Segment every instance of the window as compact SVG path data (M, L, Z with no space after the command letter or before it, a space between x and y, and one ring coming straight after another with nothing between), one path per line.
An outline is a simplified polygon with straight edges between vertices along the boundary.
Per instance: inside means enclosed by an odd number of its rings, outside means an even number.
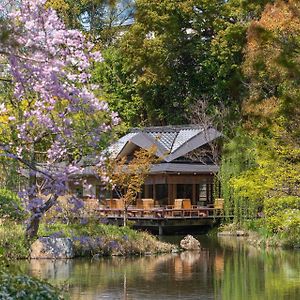
M153 185L143 185L142 187L141 198L153 198Z
M74 189L75 196L79 198L83 198L83 187L81 186L76 186Z
M154 199L160 201L161 204L166 204L167 206L168 200L168 185L166 184L156 184L158 185L155 185L156 196L155 194L156 199Z
M193 185L191 184L177 184L177 198L180 199L191 199L192 201L193 193Z

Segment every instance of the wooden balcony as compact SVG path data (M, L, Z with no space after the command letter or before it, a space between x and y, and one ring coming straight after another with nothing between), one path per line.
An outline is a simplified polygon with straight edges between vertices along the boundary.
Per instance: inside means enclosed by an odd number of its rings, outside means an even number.
M181 218L212 218L221 217L223 214L223 210L219 208L207 207L201 207L193 206L190 208L175 208L171 205L163 207L157 207L145 209L146 208L138 208L134 206L129 206L127 210L128 219L138 219L142 218L153 219L158 219ZM122 218L124 215L124 208L98 208L97 211L101 216L106 217L115 217Z

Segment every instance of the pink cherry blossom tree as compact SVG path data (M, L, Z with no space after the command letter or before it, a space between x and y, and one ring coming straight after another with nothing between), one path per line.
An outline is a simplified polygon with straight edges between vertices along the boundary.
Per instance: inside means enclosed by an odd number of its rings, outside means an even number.
M118 120L117 114L109 111L107 103L96 98L89 88L91 76L89 72L94 61L101 60L101 54L94 50L94 45L86 41L82 33L76 30L67 30L53 9L45 9L45 0L21 0L16 9L8 13L0 25L0 32L8 32L0 38L0 83L2 89L8 91L5 95L0 96L0 153L10 159L18 161L19 169L28 179L28 188L22 192L22 197L31 213L27 224L26 233L27 238L32 238L36 236L41 218L51 207L57 204L58 197L64 195L68 192L68 182L73 175L81 173L85 166L83 162L84 157L93 156L93 162L101 166L104 160L100 153L102 143ZM5 3L1 3L0 11L5 11Z

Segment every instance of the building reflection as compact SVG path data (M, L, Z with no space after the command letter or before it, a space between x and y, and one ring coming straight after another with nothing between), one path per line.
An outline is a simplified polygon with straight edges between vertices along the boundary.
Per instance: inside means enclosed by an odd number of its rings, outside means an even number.
M152 256L124 258L120 257L104 258L92 261L88 259L60 260L55 261L47 260L35 260L19 262L21 271L40 278L47 279L53 284L65 287L70 294L70 299L124 299L128 300L135 299L163 299L167 300L174 299L222 299L226 300L245 299L299 299L293 295L300 295L299 273L300 267L300 253L296 251L291 252L258 250L251 247L247 247L235 239L221 239L218 244L207 244L207 250ZM274 286L274 282L282 283ZM252 298L245 296L250 294Z
M215 258L210 256L208 251L197 251L193 252L184 252L176 254L170 254L137 258L122 258L118 257L108 258L103 258L97 261L93 261L85 259L65 260L31 260L27 266L27 273L38 278L47 279L51 282L59 286L63 286L68 288L71 295L71 299L94 299L100 295L104 298L111 292L111 299L131 299L129 291L136 289L142 291L147 287L153 285L158 293L164 294L173 287L175 282L181 291L188 294L190 292L185 283L193 279L194 274L199 274L199 282L207 288L212 287L212 283L210 274L214 271L210 266ZM220 258L218 258L218 270L220 270Z

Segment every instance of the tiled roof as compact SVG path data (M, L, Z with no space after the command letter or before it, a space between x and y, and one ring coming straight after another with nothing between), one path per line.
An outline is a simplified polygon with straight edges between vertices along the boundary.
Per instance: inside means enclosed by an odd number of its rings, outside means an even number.
M217 138L221 136L222 134L213 128L204 129L203 127L192 125L185 126L172 126L156 127L136 128L132 129L130 133L121 138L108 149L116 156L121 155L122 151L126 150L126 146L131 142L131 143L143 148L148 148L149 142L157 145L159 150L157 154L160 157L163 151L164 161L171 161Z
M121 138L116 142L111 145L108 149L108 152L113 153L111 154L117 156L124 146L132 137L136 135L136 133L129 133L127 134Z
M178 149L181 145L185 143L193 137L202 131L204 129L193 129L191 130L187 129L183 129L179 131L173 144L172 151L170 152L173 152Z

